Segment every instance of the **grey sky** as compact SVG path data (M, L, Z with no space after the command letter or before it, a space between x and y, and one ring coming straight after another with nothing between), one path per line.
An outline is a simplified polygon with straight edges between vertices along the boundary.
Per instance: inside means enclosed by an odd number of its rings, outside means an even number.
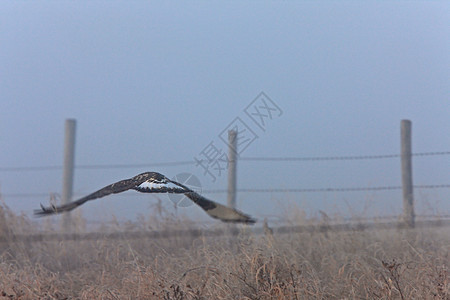
M71 117L77 119L76 165L140 164L192 160L212 141L220 142L218 135L237 117L241 117L259 136L243 153L242 157L308 157L392 154L399 153L400 120L409 118L413 123L413 152L450 151L450 18L450 4L445 1L386 1L212 2L87 1L4 2L0 10L0 168L62 165L64 120ZM306 162L260 162L240 161L238 167L238 188L310 188L400 186L400 161L395 158L380 160ZM238 193L238 206L254 216L283 215L293 202L313 216L319 209L346 214L363 214L366 206L377 215L401 213L401 191L337 193ZM41 194L61 191L61 170L11 172L4 170L0 172L0 186L4 202L15 211L29 214L42 203L48 203L48 195L16 197L20 193ZM75 170L75 197L84 195L113 182L146 171L158 171L170 177L182 172L194 173L201 181L204 189L226 189L226 176L220 176L215 183L195 165L146 168ZM84 215L109 216L111 212L132 219L138 214L148 213L157 199L150 195L135 195L130 192L83 206ZM450 184L450 155L414 157L414 184ZM245 117L244 109L262 90L284 111L281 116L268 122L265 132ZM450 189L415 190L419 213L450 213ZM204 218L202 212L192 207L177 211ZM224 203L226 194L207 194L211 198ZM171 210L170 202L166 196L161 197Z

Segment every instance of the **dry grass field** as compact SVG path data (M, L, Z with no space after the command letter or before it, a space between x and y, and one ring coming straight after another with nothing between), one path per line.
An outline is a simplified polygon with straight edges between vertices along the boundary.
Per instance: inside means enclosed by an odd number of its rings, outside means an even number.
M24 235L46 232L57 234L51 223L45 223L38 229L27 217L14 215L7 207L0 206L0 298L7 299L450 299L449 269L450 265L450 236L448 227L413 230L386 229L380 230L326 232L320 231L268 235L252 233L244 228L237 236L227 235L178 235L167 238L138 238L124 234L119 238L111 238L37 241L17 238ZM102 226L105 232L119 232L130 229L136 232L156 227L175 232L195 227L189 220L178 221L168 218L153 225L150 218L133 225ZM77 223L77 231L83 231L83 223L81 219Z

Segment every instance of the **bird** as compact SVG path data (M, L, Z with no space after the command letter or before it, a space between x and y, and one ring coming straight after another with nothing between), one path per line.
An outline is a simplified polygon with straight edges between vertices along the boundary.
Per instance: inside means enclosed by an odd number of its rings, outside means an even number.
M77 200L69 203L58 206L52 205L49 207L44 207L41 203L41 209L34 210L34 215L38 217L57 214L70 211L82 205L88 201L123 192L129 190L135 190L144 193L168 193L183 194L200 207L211 217L225 222L236 223L252 224L256 223L256 219L236 209L228 207L206 198L182 184L168 178L162 174L155 172L145 172L131 178L119 181L104 187L99 190Z

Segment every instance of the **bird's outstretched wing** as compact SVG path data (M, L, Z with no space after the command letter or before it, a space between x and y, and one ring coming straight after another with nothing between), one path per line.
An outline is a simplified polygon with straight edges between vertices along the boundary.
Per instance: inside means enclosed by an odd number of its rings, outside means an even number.
M72 202L58 206L45 207L41 205L41 209L34 212L35 216L42 216L55 214L70 211L90 200L97 199L112 194L120 193L132 189L140 192L149 193L172 193L183 194L204 210L210 216L221 220L225 222L243 223L252 224L256 222L256 220L245 214L239 211L217 203L202 196L180 183L169 179L160 173L152 172L147 172L138 175L132 178L123 180L112 184L82 198Z
M45 207L41 205L41 209L35 210L34 214L37 216L42 216L61 213L70 211L90 200L96 199L113 194L120 193L132 189L142 192L151 193L183 193L190 190L181 185L174 184L163 175L155 172L146 172L129 179L122 180L107 186L91 194L72 202L58 206Z
M224 222L253 224L257 221L248 215L237 210L223 205L208 199L193 191L185 193L185 197L186 196L199 206L210 216L214 218L218 219Z
M60 213L70 211L90 200L100 198L111 194L118 193L131 189L135 186L135 184L132 179L127 179L112 184L105 187L95 192L77 200L69 203L58 206L45 207L41 205L41 210L35 210L34 214L37 216L41 216Z

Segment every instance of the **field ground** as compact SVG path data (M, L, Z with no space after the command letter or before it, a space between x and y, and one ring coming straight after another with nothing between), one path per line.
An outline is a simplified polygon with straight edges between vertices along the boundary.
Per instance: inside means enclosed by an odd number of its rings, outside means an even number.
M24 235L48 232L56 234L57 230L49 222L37 227L27 217L15 215L4 206L0 206L0 298L8 299L450 299L449 269L450 265L450 235L447 227L410 230L388 229L357 231L316 231L280 234L254 234L244 227L239 227L239 235L204 236L178 235L166 238L135 238L124 235L113 239L107 238L80 240L56 240L43 241L16 239L17 235ZM141 220L131 229L137 232L151 228L164 228L167 232L194 229L193 223L188 220L167 219L154 224L150 220ZM119 226L104 225L104 232L130 230ZM85 225L81 219L77 221L77 231L82 232Z

